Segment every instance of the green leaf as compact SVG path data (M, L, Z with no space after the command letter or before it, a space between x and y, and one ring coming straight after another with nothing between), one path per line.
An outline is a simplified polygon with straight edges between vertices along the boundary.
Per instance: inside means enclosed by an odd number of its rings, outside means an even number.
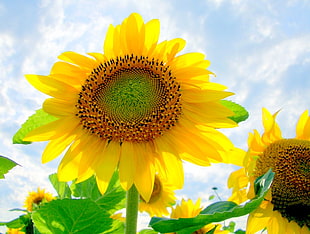
M13 144L29 144L32 142L27 141L23 141L23 139L28 133L36 128L37 128L55 120L57 120L57 118L45 112L41 109L40 109L38 110L37 110L35 114L34 114L29 117L28 118L25 123L22 124L21 128L17 131L13 137Z
M125 233L125 226L124 222L123 222L119 220L113 220L112 226L111 229L108 230L102 233L106 234L121 234Z
M15 219L7 222L0 222L0 226L7 226L9 228L13 228L17 229L18 228L22 228L27 227L30 223L31 225L31 219L29 214L24 214L26 215L22 215Z
M102 197L102 195L99 190L96 181L95 176L93 176L88 179L84 181L79 183L75 183L75 181L73 181L70 187L72 194L74 197L85 198L89 198L95 201L96 200L101 197Z
M249 114L245 108L238 104L228 100L221 100L221 104L228 108L229 109L233 112L234 112L234 115L229 117L229 118L237 123L244 121L249 117Z
M151 229L144 229L140 231L139 234L157 234L159 233Z
M193 218L186 218L172 219L153 217L151 220L149 225L156 231L164 233L169 232L176 232L179 234L188 234L193 232L199 229L208 224L215 222L220 222L227 219L235 217L239 217L248 214L253 211L259 206L271 185L274 175L274 174L270 169L266 174L259 178L255 181L255 185L257 188L257 193L255 197L251 200L243 205L237 205L236 203L229 201L223 201L217 202L212 204L206 208L197 216Z
M116 211L121 209L125 207L125 203L126 193L120 185L117 170L113 175L110 182L106 192L102 195L99 190L94 176L85 181L78 183L73 182L70 187L72 191L74 197L84 198L88 198L94 201L103 209L107 211L112 214Z
M107 189L107 190L104 195L96 200L96 203L102 208L106 210L110 213L112 214L116 211L121 209L125 207L126 195L126 193L120 185L118 174L117 170L112 177L112 178Z
M234 232L235 227L236 223L232 221L228 223L230 224L228 226L224 226L223 229L223 230L227 230L232 233Z
M20 217L13 220L6 222L0 222L0 226L7 226L9 228L19 228L24 226L24 224L21 218Z
M243 230L239 229L233 233L237 234L243 234L247 233Z
M42 233L49 234L54 234L73 233L77 234L90 233L96 234L97 233L102 233L110 229L111 229L113 219L109 218L110 214L109 214L98 206L95 202L89 199L64 199L62 200L54 200L50 202L45 204L37 210L32 214L32 218L36 228Z
M4 179L5 178L4 175L10 171L8 170L10 170L17 165L18 165L17 163L3 156L0 156L0 179Z
M49 179L50 181L57 193L59 198L61 199L66 198L71 198L71 191L67 183L65 182L61 182L59 181L56 173L49 175Z

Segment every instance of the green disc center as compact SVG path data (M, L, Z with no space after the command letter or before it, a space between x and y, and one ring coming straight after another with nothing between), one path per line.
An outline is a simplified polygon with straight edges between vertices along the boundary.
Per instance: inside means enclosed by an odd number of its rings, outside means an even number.
M157 85L159 85L155 78L152 77L152 74L145 70L139 69L132 70L118 71L112 78L108 85L102 89L100 93L99 104L106 109L107 113L109 113L111 118L123 121L136 121L144 117L151 112L153 108L156 104L159 98Z

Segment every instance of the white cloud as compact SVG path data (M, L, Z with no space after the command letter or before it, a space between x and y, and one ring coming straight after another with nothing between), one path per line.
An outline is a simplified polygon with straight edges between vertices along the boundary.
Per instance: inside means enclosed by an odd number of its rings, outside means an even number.
M23 77L23 73L46 74L61 52L71 50L81 53L92 51L101 52L105 32L109 24L118 24L132 12L140 12L146 21L153 18L159 18L161 22L161 40L183 37L188 41L186 51L207 51L206 48L226 54L221 59L226 66L220 67L218 75L225 78L225 84L236 93L234 100L245 105L250 112L250 118L238 128L223 130L237 146L246 149L247 134L254 129L261 129L261 107L266 106L272 113L283 107L278 119L288 136L292 136L295 126L287 127L288 123L296 122L298 117L303 110L309 108L310 92L299 92L307 89L301 85L295 90L289 90L284 86L295 81L286 75L292 66L309 65L310 39L309 34L286 34L278 29L283 20L279 15L276 3L229 0L208 0L206 10L196 9L194 3L187 8L178 2L160 1L119 0L116 5L114 0L103 1L63 1L43 0L38 9L39 21L33 21L29 34L22 38L12 33L0 33L0 83L1 87L0 100L0 118L1 154L10 156L23 166L12 170L5 181L1 181L0 186L8 191L9 196L1 199L6 206L0 208L0 220L5 220L10 214L6 211L22 203L27 192L39 186L51 188L46 176L55 170L57 163L42 165L39 160L44 147L43 143L29 146L12 146L11 137L17 128L35 109L39 108L45 96L30 86ZM224 199L230 194L225 190L227 177L234 167L217 164L210 167L200 167L188 164L185 166L186 176L185 189L178 192L178 197L190 197L194 199L201 197L206 201L212 191L213 186L219 187L218 191ZM213 11L225 12L223 19L228 21L233 20L237 24L232 33L235 35L226 34L226 29L217 29L212 31L214 35L208 34L208 22ZM218 47L218 44L212 44L218 38L227 38L227 43L233 49L227 52ZM141 227L146 227L147 217L141 218ZM239 41L230 41L230 37L240 34L242 37L234 37ZM4 8L0 6L0 13ZM215 39L209 40L212 35ZM291 1L292 6L296 3Z

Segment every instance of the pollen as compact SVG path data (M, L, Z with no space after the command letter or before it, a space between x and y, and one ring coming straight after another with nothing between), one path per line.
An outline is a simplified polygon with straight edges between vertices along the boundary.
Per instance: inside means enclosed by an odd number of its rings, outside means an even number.
M271 203L274 205L274 209L280 212L283 217L288 219L288 221L295 221L301 228L304 224L310 229L310 141L297 139L281 139L269 145L260 156L257 162L255 176L259 176L267 172L268 168L272 168L275 173L275 177L271 187L272 197Z
M122 57L117 57L101 64L91 72L81 89L76 107L77 109L77 114L84 129L104 139L122 142L124 141L135 142L148 142L162 135L176 124L182 112L180 87L168 66L161 61L141 56L127 55Z

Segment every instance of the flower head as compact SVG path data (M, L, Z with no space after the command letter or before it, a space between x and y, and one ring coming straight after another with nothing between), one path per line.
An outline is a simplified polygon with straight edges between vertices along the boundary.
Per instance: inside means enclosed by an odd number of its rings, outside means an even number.
M6 233L9 234L25 234L25 232L21 231L21 228L8 228Z
M175 189L176 191L176 187L172 184L165 178L161 176L157 173L155 177L153 191L149 201L145 201L142 197L139 206L139 211L145 211L151 215L149 216L156 216L160 217L169 214L167 208L173 206L175 203L176 198L174 192Z
M225 91L226 86L210 82L209 77L212 73L206 69L210 64L202 53L191 53L176 55L185 47L185 41L179 38L158 43L160 29L158 19L145 23L139 14L133 13L119 25L109 27L104 43L104 53L89 53L85 56L72 52L64 52L59 57L60 61L56 62L47 76L37 75L26 75L27 80L37 89L50 96L43 104L43 110L59 119L38 128L29 133L24 140L29 141L49 141L42 156L43 163L53 160L67 149L58 169L59 181L69 181L75 179L82 181L95 174L100 191L105 192L113 172L118 168L121 185L126 191L134 184L145 201L149 200L152 194L156 171L154 165L158 165L164 176L168 177L178 188L182 188L184 177L181 159L201 165L208 165L212 162L221 162L226 160L227 154L233 147L232 142L214 128L235 127L235 123L227 117L234 114L222 105L219 101L233 93Z
M307 110L302 114L297 124L295 138L283 139L281 131L275 120L277 114L271 115L267 109L263 109L263 123L265 131L262 136L254 129L254 133L250 133L248 141L249 150L244 160L244 167L232 173L228 182L228 186L233 188L233 194L230 199L239 203L254 197L254 182L256 178L264 174L271 168L275 173L274 180L268 193L258 209L249 215L247 229L247 233L254 233L266 227L269 233L310 233L310 131L310 118Z
M26 199L24 203L24 207L29 211L33 211L35 207L36 207L40 204L46 202L50 202L50 201L55 199L55 198L51 193L47 192L43 189L38 188L36 193L35 191L29 192L29 194Z
M182 199L181 203L174 208L173 207L171 215L170 217L175 219L182 218L191 218L195 217L200 214L202 210L201 203L201 199L198 199L194 205L193 201L190 199L186 200ZM229 233L229 231L221 230L220 231L221 225L219 224L209 224L196 231L195 230L194 234L202 234L206 233L210 231L216 227L214 233Z

